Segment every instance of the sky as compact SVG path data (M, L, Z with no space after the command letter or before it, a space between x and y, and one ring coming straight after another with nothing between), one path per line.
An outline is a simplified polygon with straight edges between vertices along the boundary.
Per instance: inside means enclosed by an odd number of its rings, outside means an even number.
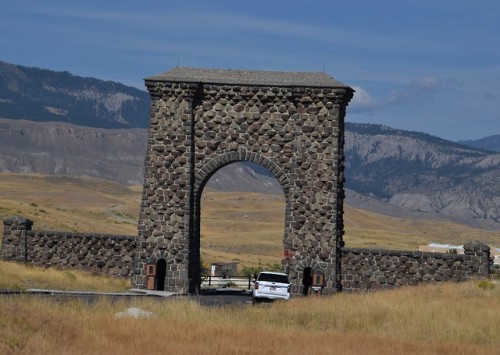
M0 61L116 81L145 90L143 78L167 71L175 66L259 70L325 72L357 91L348 108L346 121L380 124L399 129L428 133L452 141L482 138L500 133L500 0L356 0L346 1L324 0L211 1L127 0L113 1L91 0L0 0Z

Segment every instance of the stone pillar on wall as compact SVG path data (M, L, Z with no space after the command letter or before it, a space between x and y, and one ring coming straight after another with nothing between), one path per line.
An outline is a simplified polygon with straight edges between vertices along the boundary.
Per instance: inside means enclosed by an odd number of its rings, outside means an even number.
M0 258L4 260L15 261L25 261L27 244L27 232L32 230L33 221L20 216L13 216L4 220L4 226L2 244L0 251Z
M490 247L487 245L479 241L472 241L464 244L464 251L465 259L464 263L469 266L466 277L469 278L485 278L489 277L490 259Z
M55 267L65 269L74 269L85 270L97 274L107 274L116 277L129 277L134 267L133 260L136 254L136 236L116 235L97 233L78 233L59 231L32 231L33 222L23 217L15 216L4 220L4 228L0 253L0 259L43 267Z
M148 82L148 89L152 97L150 125L145 163L145 174L141 208L138 225L138 250L136 254L133 281L135 287L144 288L146 283L146 264L157 262L159 257L165 259L167 267L166 274L165 291L188 292L190 284L189 275L190 212L193 204L192 187L192 128L193 104L199 84L173 83L169 86L159 82Z

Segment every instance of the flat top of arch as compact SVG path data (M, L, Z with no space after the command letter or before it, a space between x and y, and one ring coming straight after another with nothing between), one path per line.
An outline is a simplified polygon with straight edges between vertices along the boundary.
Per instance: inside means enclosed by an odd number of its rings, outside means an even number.
M295 72L273 71L244 70L226 69L216 69L185 67L175 67L168 71L145 79L148 81L157 81L197 83L216 84L269 86L298 87L317 87L340 88L349 88L324 72Z

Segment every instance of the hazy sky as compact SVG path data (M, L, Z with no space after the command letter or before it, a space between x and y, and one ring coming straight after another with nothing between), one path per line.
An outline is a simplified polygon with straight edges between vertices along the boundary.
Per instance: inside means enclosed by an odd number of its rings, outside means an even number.
M118 1L24 0L0 0L0 57L1 61L117 81L144 89L143 79L178 65L217 68L299 71L324 71L358 91L348 110L347 121L384 124L391 127L423 132L452 140L475 139L500 133L500 0L379 0L323 1L291 0L213 1L123 0Z

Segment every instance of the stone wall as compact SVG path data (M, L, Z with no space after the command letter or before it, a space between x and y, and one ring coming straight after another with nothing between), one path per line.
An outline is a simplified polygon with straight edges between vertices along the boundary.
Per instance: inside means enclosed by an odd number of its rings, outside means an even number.
M490 263L489 277L500 279L500 265L498 264L493 264L492 260Z
M164 259L170 264L175 264L175 259L180 260L182 255L172 255L165 250L157 250L157 245L143 241L138 243L137 238L132 236L46 231L32 231L33 222L23 217L15 216L5 220L2 243L0 250L0 259L44 267L54 267L62 269L77 269L119 277L132 277L134 272L134 258L140 260L151 258L155 260ZM400 286L447 281L463 281L491 277L500 277L500 265L493 265L488 246L479 242L472 242L464 245L464 254L449 254L413 251L370 249L341 248L341 282L343 290L353 292L388 289ZM165 287L173 288L178 287L179 280L171 270L167 270ZM302 268L309 267L317 269L316 261L311 263L303 263ZM291 278L296 277L296 271L289 270Z
M25 263L36 266L86 270L95 273L100 273L120 277L130 277L133 271L133 260L137 249L136 237L128 236L91 233L77 233L53 231L39 231L31 230L33 224L31 220L21 217L12 217L4 220L4 227L0 258L4 260Z
M464 254L449 254L414 251L342 248L342 282L343 290L350 291L361 291L393 288L398 286L415 285L422 283L448 281L465 281L470 279L487 278L490 272L490 248L486 245L479 242L472 242L464 244Z

